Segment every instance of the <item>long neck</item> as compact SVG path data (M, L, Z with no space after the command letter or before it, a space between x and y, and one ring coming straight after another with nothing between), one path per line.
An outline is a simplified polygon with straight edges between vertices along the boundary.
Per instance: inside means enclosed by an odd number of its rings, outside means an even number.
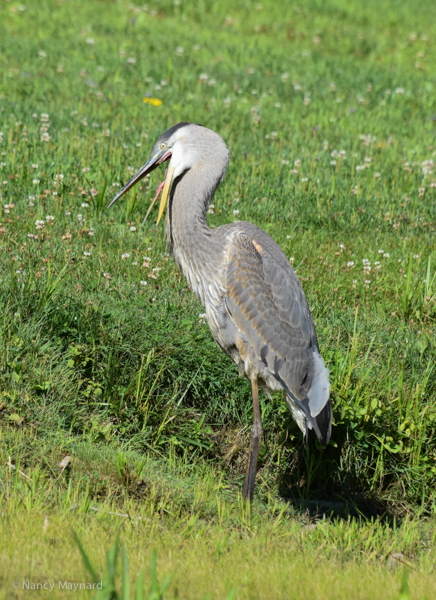
M222 263L220 259L224 251L213 232L207 225L206 214L210 202L227 166L228 160L228 153L223 152L217 158L215 150L213 161L207 156L184 174L174 185L167 212L166 223L166 233L167 243L179 267L185 276L191 288L205 305L212 285L217 279L217 271Z

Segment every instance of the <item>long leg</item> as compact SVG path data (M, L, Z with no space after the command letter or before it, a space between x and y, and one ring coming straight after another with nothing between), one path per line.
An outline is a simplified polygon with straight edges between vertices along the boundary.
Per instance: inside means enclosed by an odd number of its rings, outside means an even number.
M249 459L243 487L243 496L244 500L248 500L252 503L254 495L254 489L258 458L263 430L260 411L258 385L257 379L252 382L253 414L253 426L251 432Z

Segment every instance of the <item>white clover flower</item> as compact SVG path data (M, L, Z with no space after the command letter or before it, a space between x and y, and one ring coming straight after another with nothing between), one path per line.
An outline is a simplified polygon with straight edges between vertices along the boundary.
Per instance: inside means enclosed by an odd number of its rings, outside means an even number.
M91 253L88 251L84 251L84 256L89 257Z
M147 281L143 280L141 280L140 283L140 285L145 286L147 285Z
M383 257L385 258L389 258L390 257L389 253L383 253Z
M207 320L207 315L206 313L203 313L199 314L199 319L200 323L205 324Z
M354 266L354 261L348 261L347 263L347 267L349 267L349 268Z
M240 211L236 209L232 211L234 212L233 213L234 217L237 217L238 216Z
M54 220L54 216L50 215L48 215L45 217L47 222L51 222L49 221L53 222Z
M151 262L151 258L146 256L145 257L144 255L143 260L147 262Z
M295 258L291 256L289 259L289 261L292 265L294 263L295 259Z
M84 167L83 169L82 167L82 172L85 173L90 171L90 168L88 167Z
M414 259L418 259L419 258L419 254L414 254L413 257Z
M176 49L176 54L180 56L184 53L184 48L180 46L179 45Z
M110 279L112 278L110 274L107 272L105 273L103 273L103 277L109 280Z
M130 254L129 253L125 253L121 255L122 260L128 260L126 259L130 258Z
M85 208L89 207L89 204L85 202L81 204L81 207Z
M38 179L33 179L32 183L35 185L39 184L40 182L40 180Z
M132 65L135 65L136 63L136 58L134 57L129 57L127 60L128 63Z
M131 232L135 232L136 231L136 227L134 226L130 226L130 230Z
M71 212L69 211L65 211L65 215L68 216L72 215L71 214Z
M307 177L303 177L302 179L301 177L301 180L303 183L308 182L308 178Z

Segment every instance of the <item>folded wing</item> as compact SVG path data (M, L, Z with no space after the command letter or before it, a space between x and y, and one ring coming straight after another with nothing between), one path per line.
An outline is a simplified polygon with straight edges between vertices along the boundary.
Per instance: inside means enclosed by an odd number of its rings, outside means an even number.
M245 233L239 233L233 237L228 252L227 285L228 293L226 301L232 319L239 330L251 345L257 358L263 362L305 414L309 422L317 430L316 418L319 414L325 432L317 432L318 437L327 444L331 425L331 410L329 398L328 372L320 355L313 320L301 285L295 273L280 249L271 238L262 232L265 237L256 239Z

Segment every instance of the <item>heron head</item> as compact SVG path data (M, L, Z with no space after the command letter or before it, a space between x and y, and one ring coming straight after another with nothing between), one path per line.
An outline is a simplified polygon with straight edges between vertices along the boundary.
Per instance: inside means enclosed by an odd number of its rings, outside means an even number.
M119 198L129 190L138 182L164 162L170 161L168 167L161 200L159 209L159 213L157 223L159 223L164 211L165 207L174 179L193 166L201 155L201 150L195 142L195 135L192 135L194 129L203 129L202 126L190 123L182 122L170 128L159 137L155 144L149 159L111 201L108 208L112 206Z

